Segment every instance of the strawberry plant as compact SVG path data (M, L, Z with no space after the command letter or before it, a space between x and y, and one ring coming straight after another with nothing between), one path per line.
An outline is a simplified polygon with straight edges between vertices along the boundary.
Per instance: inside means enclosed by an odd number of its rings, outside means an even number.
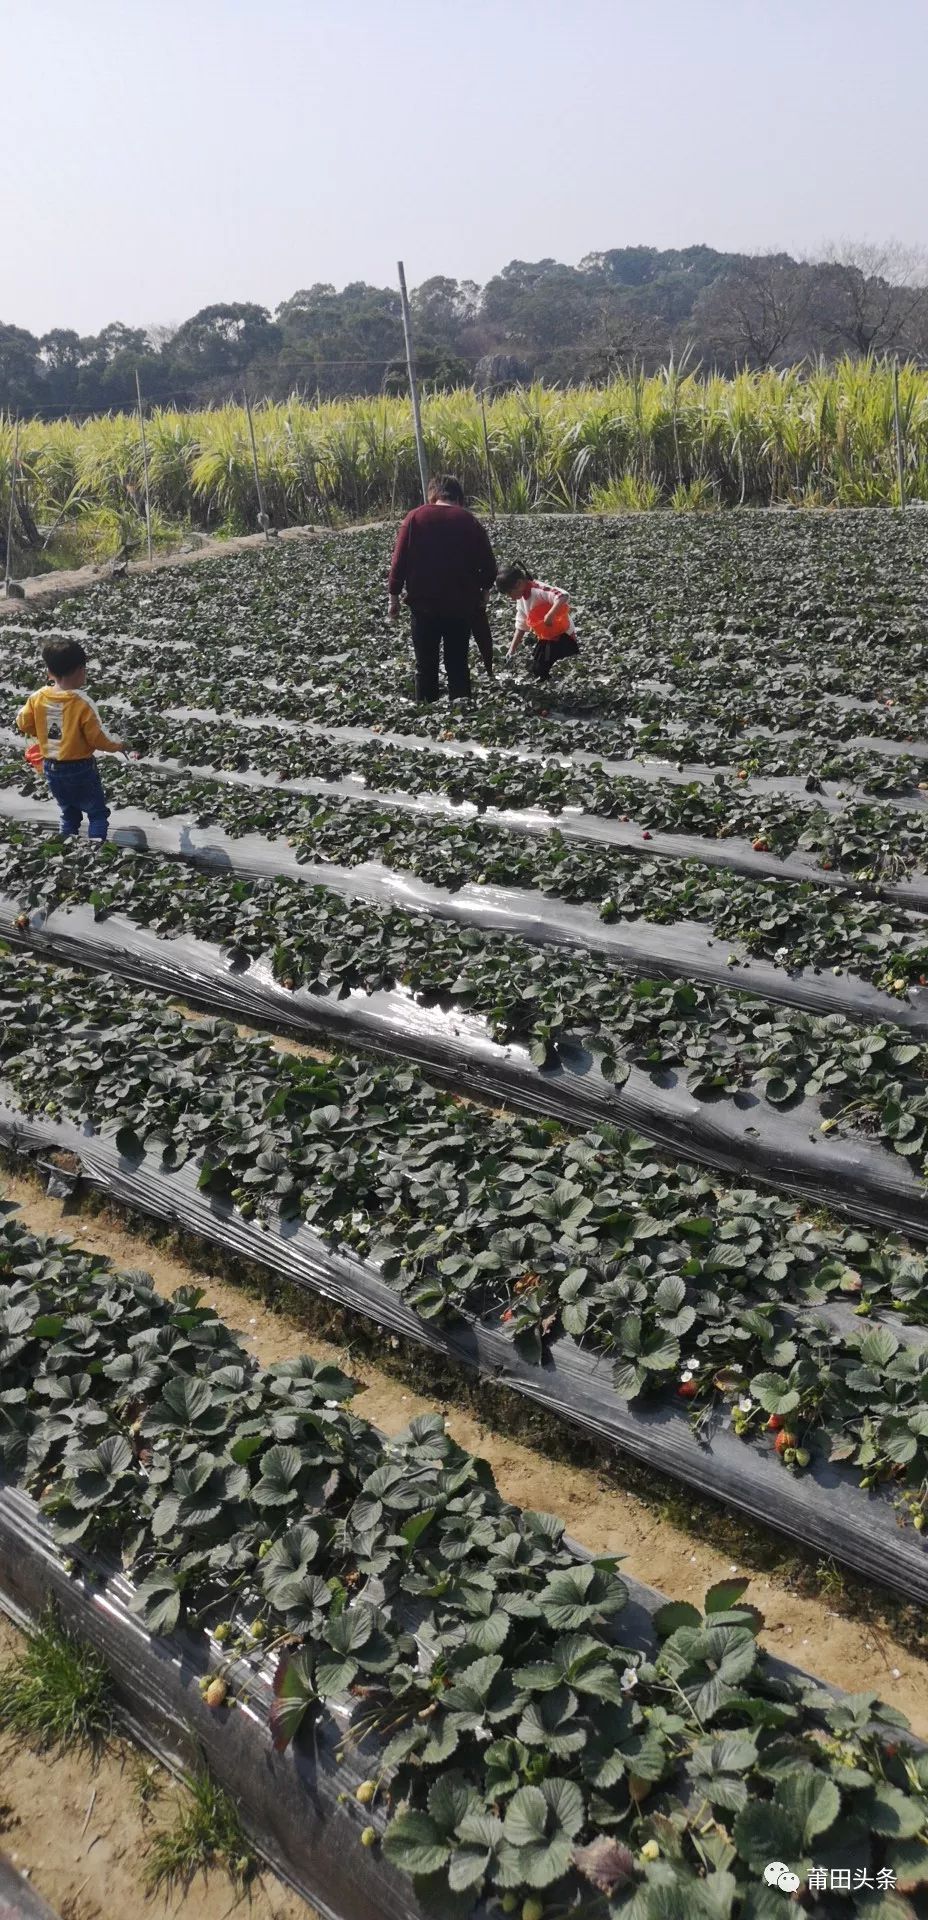
M166 1172L191 1161L202 1189L276 1230L301 1219L329 1242L359 1251L423 1318L482 1318L506 1327L527 1358L539 1361L558 1330L612 1359L616 1392L627 1400L672 1390L681 1372L698 1379L691 1405L698 1422L730 1415L750 1395L771 1413L804 1408L803 1446L853 1462L869 1480L885 1478L888 1458L902 1469L898 1495L922 1488L928 1464L928 1347L903 1343L886 1327L846 1331L840 1315L811 1313L847 1298L904 1305L914 1322L925 1319L924 1261L896 1242L803 1217L790 1202L724 1182L656 1154L646 1140L611 1128L571 1133L551 1122L497 1118L439 1093L419 1073L347 1059L322 1062L278 1054L263 1040L244 1040L230 1023L192 1021L111 981L0 959L0 1066L21 1107L70 1116L110 1134L129 1161L151 1151ZM133 1463L121 1457L117 1500L134 1498ZM43 1067L50 1045L61 1063L52 1095ZM193 1516L214 1492L191 1486ZM861 1354L878 1375L861 1386ZM875 1421L881 1453L870 1451Z
M26 909L44 912L60 904L89 904L98 920L115 909L157 932L221 941L233 964L244 958L270 959L275 973L291 990L302 984L335 994L401 985L428 1002L452 1001L484 1016L496 1039L524 1041L538 1065L555 1063L563 1046L579 1042L595 1050L608 1076L620 1085L633 1065L658 1076L681 1071L698 1099L752 1090L780 1108L814 1097L825 1113L875 1134L903 1156L922 1159L928 1125L925 1048L891 1028L875 1025L862 1030L847 1018L775 1011L747 993L631 976L605 957L535 949L515 937L458 929L431 918L306 888L291 880L252 881L195 872L178 892L175 865L111 848L101 853L0 826L0 891Z
M466 1917L484 1900L510 1911L617 1916L774 1914L757 1885L770 1851L805 1864L852 1859L900 1880L919 1901L928 1832L928 1762L907 1739L905 1718L867 1694L834 1698L806 1677L771 1666L757 1638L763 1624L740 1579L720 1582L698 1607L670 1601L643 1636L623 1637L627 1590L614 1558L577 1559L555 1518L504 1504L485 1465L450 1441L438 1416L422 1416L389 1441L350 1410L351 1383L335 1369L297 1358L261 1371L192 1288L161 1300L144 1274L116 1274L97 1257L33 1236L9 1217L0 1226L0 1305L7 1335L0 1356L5 1473L38 1489L55 1533L83 1563L97 1550L115 1551L136 1586L135 1608L150 1631L169 1635L179 1622L211 1638L216 1682L239 1661L276 1660L273 1737L280 1748L333 1724L341 1746L363 1746L375 1792L357 1795L357 1844L381 1849L428 1912ZM826 1920L844 1909L825 1892L811 1909ZM249 1625L258 1614L267 1631L257 1652ZM127 1452L133 1461L131 1494L120 1493Z

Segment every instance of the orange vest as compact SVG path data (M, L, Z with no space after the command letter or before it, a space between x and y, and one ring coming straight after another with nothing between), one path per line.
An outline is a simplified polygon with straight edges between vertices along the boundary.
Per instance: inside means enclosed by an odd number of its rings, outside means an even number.
M526 615L526 622L533 635L542 642L552 641L566 633L570 625L570 617L569 606L565 601L552 608L539 605L529 608ZM533 591L538 583L532 582Z

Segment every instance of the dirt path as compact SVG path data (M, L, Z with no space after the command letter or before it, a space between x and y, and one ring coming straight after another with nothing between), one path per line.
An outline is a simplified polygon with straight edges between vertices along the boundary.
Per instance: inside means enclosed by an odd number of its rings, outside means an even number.
M25 598L0 598L0 618L20 618L24 611L44 604L49 605L66 596L85 591L112 578L110 567L104 563L25 577L20 583ZM178 546L147 561L130 562L126 570L130 574L149 574L166 568L189 565L272 544L262 533L219 540L193 533L182 537ZM337 528L302 526L279 530L275 541L295 541L319 538L333 532L356 533L387 525L382 520Z
M196 1279L223 1318L242 1334L251 1351L263 1364L309 1347L316 1356L332 1360L363 1383L354 1408L389 1433L397 1431L419 1413L439 1407L458 1442L488 1460L505 1497L522 1506L551 1510L566 1520L573 1535L592 1551L621 1553L627 1573L678 1598L700 1602L709 1584L734 1572L730 1558L648 1509L635 1494L617 1486L602 1473L545 1456L435 1394L424 1396L345 1348L306 1333L295 1320L237 1288L159 1250L121 1225L114 1215L67 1214L30 1179L6 1174L2 1178L10 1196L22 1204L24 1217L35 1230L64 1234L82 1247L108 1255L116 1265L148 1269L161 1292ZM751 1597L766 1614L765 1645L837 1686L872 1689L907 1713L917 1731L928 1738L928 1666L883 1627L842 1615L821 1597L793 1593L781 1576L752 1568L748 1558L736 1570L751 1577Z
M188 1890L179 1889L173 1897L145 1892L144 1863L154 1826L168 1823L180 1791L164 1771L132 1748L118 1740L97 1759L76 1751L42 1754L0 1738L0 1844L20 1872L24 1872L62 1920L226 1920L316 1920L312 1910L268 1873L259 1877L241 1897L221 1870L198 1876ZM16 1657L21 1640L13 1627L0 1617L0 1662ZM143 1779L149 1799L143 1800L139 1787Z

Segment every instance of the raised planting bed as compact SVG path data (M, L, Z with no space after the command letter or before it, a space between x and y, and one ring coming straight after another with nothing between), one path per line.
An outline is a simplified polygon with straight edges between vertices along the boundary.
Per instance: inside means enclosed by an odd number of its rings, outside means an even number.
M928 917L916 910L923 894L906 881L891 901L872 898L846 884L765 878L760 855L757 876L683 857L682 846L673 860L572 839L555 826L543 834L526 836L480 820L440 817L423 805L414 809L341 798L277 798L278 832L286 833L287 844L253 831L255 810L242 792L210 782L153 781L137 786L138 770L133 769L132 786L146 806L121 806L113 833L118 843L176 853L199 864L261 874L305 871L309 879L334 867L365 867L386 858L389 871L453 891L472 884L545 893L550 899L590 905L607 925L638 919L667 927L688 919L713 937L782 968L835 968L861 973L894 994L928 978ZM53 826L57 816L41 785L0 789L0 817L27 825ZM740 953L716 956L715 970L738 963ZM262 823L272 826L274 803L269 802ZM114 802L126 790L111 780Z
M463 1089L474 1087L568 1119L621 1118L700 1158L834 1196L874 1218L896 1211L919 1232L918 1192L908 1174L922 1172L928 1117L924 1017L918 1006L885 1001L892 1023L875 1021L881 997L854 980L823 981L834 1009L826 1015L775 1012L753 994L652 978L623 970L616 955L538 949L522 940L462 922L463 931L438 919L281 880L255 881L196 872L179 892L173 865L127 853L42 841L16 830L0 843L0 931L46 955L91 964L293 1031L326 1031L428 1064ZM908 1165L885 1161L886 1148Z
M545 834L555 827L567 840L590 841L651 856L688 857L749 874L809 880L834 888L853 879L886 897L914 905L927 896L928 816L923 792L879 805L841 793L805 798L814 781L788 783L795 792L772 791L774 782L734 782L709 769L672 771L663 762L643 763L618 780L600 763L572 771L552 759L500 755L462 745L428 749L401 735L396 750L360 730L308 735L305 727L214 720L207 732L194 720L173 722L160 717L133 722L133 765L120 765L109 775L113 797L122 804L208 809L234 828L244 816L250 830L305 823L322 802L343 799L466 820L479 813L487 822L523 833ZM0 781L25 793L39 796L43 789L14 749L0 761ZM313 776L303 777L309 743ZM174 795L164 783L172 779L178 784ZM244 789L226 797L220 788Z
M649 1142L608 1127L575 1135L546 1122L501 1120L448 1100L410 1071L284 1057L226 1027L187 1021L106 982L7 963L4 973L6 1103L0 1133L13 1148L46 1158L57 1149L120 1202L168 1219L512 1385L615 1443L799 1538L828 1537L829 1552L879 1579L928 1596L928 1563L923 1545L928 1387L924 1263L898 1242L801 1215L784 1199L714 1182L690 1165L663 1163ZM52 1045L68 1072L52 1099L35 1096L36 1059ZM912 1325L854 1320L853 1304L871 1312L893 1305Z
M404 1920L404 1915L481 1916L520 1908L593 1920L658 1920L671 1910L706 1920L781 1920L788 1903L760 1877L772 1851L817 1881L804 1910L823 1920L846 1910L828 1886L832 1862L872 1881L857 1910L878 1917L893 1886L901 1915L922 1916L928 1872L928 1763L898 1714L866 1695L838 1696L764 1656L743 1580L724 1581L706 1596L705 1614L624 1582L613 1559L580 1557L556 1519L506 1506L484 1465L448 1440L439 1417L424 1417L390 1441L350 1412L351 1382L305 1358L260 1370L193 1289L161 1301L142 1274L119 1275L62 1244L35 1239L10 1219L0 1230L0 1393L6 1485L0 1492L0 1586L3 1602L21 1621L54 1596L65 1621L102 1651L140 1735L176 1765L197 1746L235 1796L257 1844L328 1920Z

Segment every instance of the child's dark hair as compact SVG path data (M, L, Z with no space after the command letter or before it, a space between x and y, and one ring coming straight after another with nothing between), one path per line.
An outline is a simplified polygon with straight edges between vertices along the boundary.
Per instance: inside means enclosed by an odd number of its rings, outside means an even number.
M68 675L87 664L87 656L83 648L78 642L72 640L60 641L47 641L42 649L42 658L50 673L57 678L64 675Z
M520 582L532 580L533 576L530 569L521 563L513 563L498 574L496 584L499 591L504 594L509 594Z

